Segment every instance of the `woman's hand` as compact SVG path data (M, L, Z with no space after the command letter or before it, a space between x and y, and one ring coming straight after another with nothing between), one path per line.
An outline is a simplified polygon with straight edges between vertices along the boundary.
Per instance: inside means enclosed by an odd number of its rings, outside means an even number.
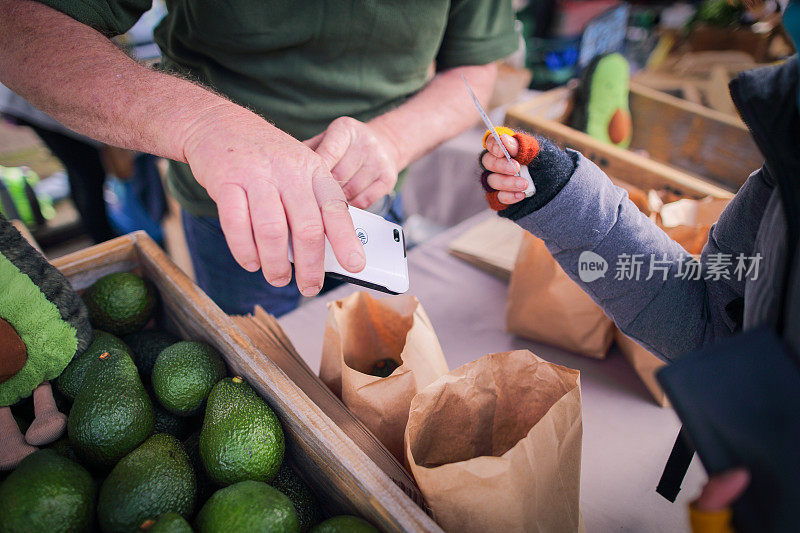
M493 136L488 136L486 143L487 152L482 157L481 162L485 169L491 172L487 178L487 182L490 187L498 191L497 200L503 204L510 205L518 202L526 198L523 192L528 186L527 181L516 175L520 169L520 165L516 160L509 163ZM519 142L509 134L501 134L501 140L512 158L517 157L519 150Z

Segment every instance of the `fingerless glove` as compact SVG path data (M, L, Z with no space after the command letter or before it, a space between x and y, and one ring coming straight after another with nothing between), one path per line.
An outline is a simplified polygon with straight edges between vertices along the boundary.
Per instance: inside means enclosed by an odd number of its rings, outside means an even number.
M486 150L479 156L479 162L483 171L481 175L481 183L486 193L487 201L492 209L496 210L501 217L517 220L541 208L557 195L570 179L577 165L577 154L564 151L546 138L533 136L504 127L499 127L496 132L513 136L517 141L519 148L517 155L514 159L522 165L527 165L536 189L535 193L531 196L511 205L502 204L497 197L498 192L489 186L488 177L491 173L483 167L482 160ZM487 131L484 136L484 146L491 132Z

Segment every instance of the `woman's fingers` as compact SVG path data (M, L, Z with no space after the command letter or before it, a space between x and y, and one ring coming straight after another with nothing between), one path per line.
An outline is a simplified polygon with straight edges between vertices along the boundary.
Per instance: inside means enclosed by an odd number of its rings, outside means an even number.
M528 185L527 181L520 177L494 173L488 176L487 181L490 187L498 191L519 192L527 190Z
M525 197L524 193L514 192L500 191L497 196L498 200L503 204L507 205L511 205L516 203L524 199Z
M481 162L486 170L500 174L515 175L520 171L520 164L516 161L513 160L510 162L502 155L498 157L490 152L486 152L482 157Z
M516 157L519 151L519 143L515 138L507 134L502 134L500 137L509 154L512 158ZM486 143L487 150L497 157L504 158L504 154L495 140L493 136L488 136Z

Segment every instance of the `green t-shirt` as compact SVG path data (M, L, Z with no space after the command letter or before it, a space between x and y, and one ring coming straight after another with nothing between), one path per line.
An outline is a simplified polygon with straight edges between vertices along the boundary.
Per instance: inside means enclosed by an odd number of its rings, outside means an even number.
M300 2L269 0L166 0L168 13L156 29L155 38L162 51L164 67L183 71L191 77L264 116L281 129L302 141L324 130L331 121L345 115L365 122L402 103L425 85L427 69L433 60L440 70L461 66L486 64L510 54L518 46L511 0L378 0L374 1L306 0ZM151 5L151 0L38 0L110 36L126 32ZM216 206L191 175L188 165L173 163L168 178L169 188L188 212L198 215L216 215Z

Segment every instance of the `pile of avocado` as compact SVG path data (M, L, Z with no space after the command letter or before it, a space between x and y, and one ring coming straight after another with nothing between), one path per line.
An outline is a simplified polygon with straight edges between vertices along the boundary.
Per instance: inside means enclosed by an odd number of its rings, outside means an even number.
M273 532L373 532L378 530L363 520L352 516L338 516L322 521L323 514L313 493L284 458L285 442L279 418L242 377L227 377L227 369L218 351L204 342L181 340L158 327L145 329L156 321L158 295L150 283L133 273L114 273L101 278L82 294L95 329L93 342L85 352L73 359L55 383L62 410L69 413L67 436L25 458L0 484L0 533L25 531L68 532L199 532L204 533Z

